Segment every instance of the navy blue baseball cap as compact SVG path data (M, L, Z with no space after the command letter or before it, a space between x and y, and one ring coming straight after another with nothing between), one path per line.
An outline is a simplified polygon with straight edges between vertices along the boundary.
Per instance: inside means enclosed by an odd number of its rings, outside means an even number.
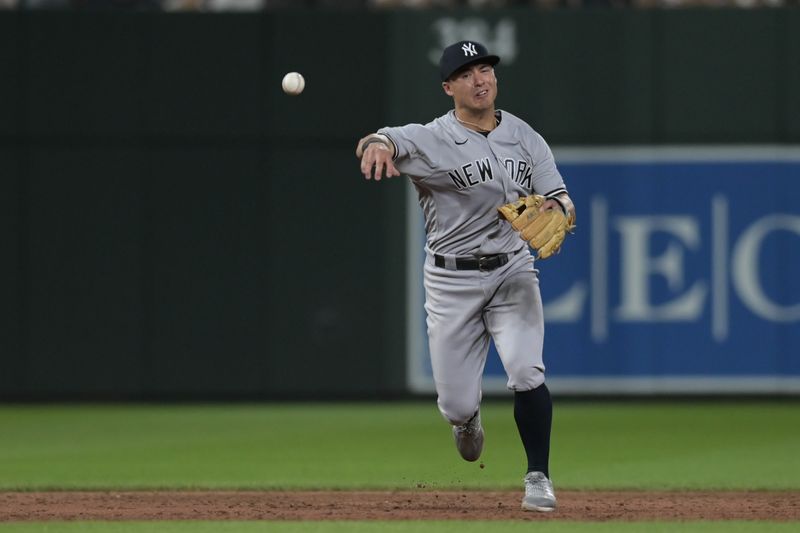
M446 81L457 71L466 66L476 63L487 63L493 66L500 62L500 57L490 54L484 45L475 41L459 41L445 48L440 59L440 73L442 81Z

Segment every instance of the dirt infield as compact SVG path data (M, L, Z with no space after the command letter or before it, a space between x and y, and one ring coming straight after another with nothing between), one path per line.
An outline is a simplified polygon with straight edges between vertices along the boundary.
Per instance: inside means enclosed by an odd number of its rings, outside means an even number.
M623 520L800 520L800 492L709 492L559 491L559 508L553 513L522 512L519 507L521 494L516 492L440 491L199 491L65 492L0 492L0 521L101 520L409 520L446 519L487 520L569 520L592 521Z

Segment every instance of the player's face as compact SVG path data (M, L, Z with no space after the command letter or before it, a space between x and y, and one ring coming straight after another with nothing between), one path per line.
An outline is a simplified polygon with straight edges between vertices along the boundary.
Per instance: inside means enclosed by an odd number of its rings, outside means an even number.
M443 87L446 93L453 98L457 109L462 108L477 112L492 109L497 95L497 80L492 66L488 64L476 64L458 72L449 80L443 83Z

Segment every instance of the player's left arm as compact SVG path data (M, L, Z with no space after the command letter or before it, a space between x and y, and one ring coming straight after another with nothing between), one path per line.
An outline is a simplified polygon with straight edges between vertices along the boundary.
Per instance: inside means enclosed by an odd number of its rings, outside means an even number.
M571 228L575 228L576 212L574 204L566 190L564 190L554 194L546 195L547 200L546 200L540 209L540 212L550 209L558 209L562 211L567 218L568 224Z
M557 168L551 151L543 139L535 132L531 130L525 144L531 159L533 169L532 182L532 194L498 208L500 213L532 248L536 250L538 259L545 259L559 252L567 233L571 233L575 226L575 206L570 198L563 180Z
M570 197L563 179L557 168L553 154L546 142L537 132L531 131L532 135L529 139L529 153L534 163L532 181L534 191L545 196L546 200L540 208L540 212L552 209L560 209L566 217L570 226L574 226L576 215L575 205Z

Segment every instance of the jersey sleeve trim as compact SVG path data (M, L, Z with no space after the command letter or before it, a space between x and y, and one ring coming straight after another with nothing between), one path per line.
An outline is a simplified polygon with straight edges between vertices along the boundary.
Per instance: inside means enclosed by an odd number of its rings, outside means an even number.
M398 147L396 143L393 138L389 134L385 133L383 133L388 139L392 144L394 149L393 154L393 161L397 159L399 155L399 152Z
M560 187L542 195L549 199L561 194L566 193L568 192L566 188L564 187Z

